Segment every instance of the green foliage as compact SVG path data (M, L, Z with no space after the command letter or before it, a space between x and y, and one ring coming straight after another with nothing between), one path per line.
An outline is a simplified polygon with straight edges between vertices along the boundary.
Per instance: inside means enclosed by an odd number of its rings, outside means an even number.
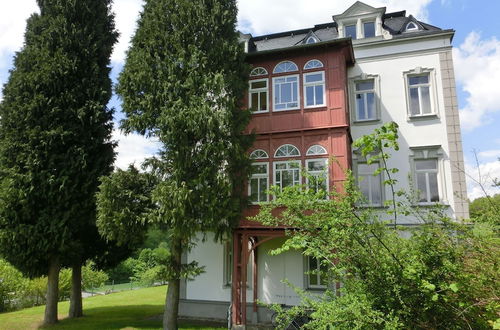
M470 203L470 216L472 221L477 222L485 223L489 223L498 227L500 224L500 193L495 195L490 197L490 196L481 197L476 199Z
M254 219L270 226L284 226L297 229L287 231L288 238L284 245L274 252L279 253L292 249L300 249L306 255L315 257L327 266L322 275L333 283L342 283L340 290L328 289L319 299L307 292L298 290L302 298L302 307L282 312L281 319L285 320L295 313L307 313L313 320L305 326L311 329L390 329L413 328L436 329L483 329L491 327L498 319L500 284L497 279L500 259L500 240L496 232L486 224L467 226L453 221L447 217L445 208L439 206L422 208L412 214L419 225L411 227L393 227L383 220L384 212L378 212L368 208L356 208L361 196L354 183L352 176L349 172L343 193L333 193L330 200L321 200L311 191L298 186L286 188L282 192L274 187L271 191L274 196L271 202L262 206L260 214ZM355 143L365 155L373 155L374 150L378 160L388 159L384 148L397 146L395 139L396 129L388 127ZM393 203L395 210L389 209L391 215L400 214L413 207L412 201ZM277 216L275 209L282 210Z
M16 53L13 68L3 90L3 99L0 105L0 221L0 253L26 275L37 276L47 273L48 258L68 256L85 255L85 230L95 222L95 194L100 176L109 172L114 159L113 144L110 139L112 130L112 111L106 107L111 95L111 81L109 77L109 58L118 35L114 30L113 16L110 12L110 0L74 1L55 0L51 1L38 1L41 14L34 14L28 19L24 45L20 52Z

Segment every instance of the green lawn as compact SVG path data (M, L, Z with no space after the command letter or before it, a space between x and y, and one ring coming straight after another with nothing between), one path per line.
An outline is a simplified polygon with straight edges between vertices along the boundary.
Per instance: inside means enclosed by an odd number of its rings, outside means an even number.
M155 287L121 292L107 295L90 297L83 300L84 317L77 319L65 319L69 306L69 302L63 302L59 303L59 316L60 322L56 325L46 329L87 329L91 330L120 329L162 329L161 318L158 316L162 313L166 290L166 286ZM14 312L0 314L0 329L13 330L17 329L21 330L33 329L37 329L43 319L44 310L44 306L39 306ZM224 329L222 328L214 328L181 324L181 329Z

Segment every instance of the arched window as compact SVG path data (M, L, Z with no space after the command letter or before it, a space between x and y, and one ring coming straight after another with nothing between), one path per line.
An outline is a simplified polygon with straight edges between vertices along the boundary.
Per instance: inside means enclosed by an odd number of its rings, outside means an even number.
M311 36L312 37L310 37L306 40L306 44L312 44L317 42L319 41L315 38Z
M264 150L260 149L256 149L258 150L254 150L250 155L250 158L253 159L266 159L270 157L268 155Z
M407 25L405 30L407 31L411 31L418 30L418 26L413 22L409 22Z
M266 75L268 74L267 70L261 67L256 67L251 71L250 76L257 76Z
M320 145L313 145L307 150L306 154L307 156L320 155L326 155L327 153L326 149Z
M298 71L298 67L297 66L294 62L288 61L283 61L285 62L281 62L274 67L273 73L282 73Z
M286 144L281 146L276 150L275 154L275 158L294 157L300 156L300 153L298 149L294 146L290 144Z
M322 68L324 66L322 62L318 60L314 59L307 62L304 67L305 70L309 69Z

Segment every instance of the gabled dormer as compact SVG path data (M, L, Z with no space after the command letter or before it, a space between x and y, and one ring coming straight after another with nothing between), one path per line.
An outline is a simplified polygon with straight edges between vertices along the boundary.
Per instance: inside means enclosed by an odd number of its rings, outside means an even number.
M354 40L361 40L381 37L384 31L382 27L383 19L386 9L386 7L374 8L360 1L357 1L342 14L333 16L334 21L337 23L339 35L340 38L350 37Z
M411 14L407 19L407 20L403 25L400 32L401 33L416 32L421 30L425 30L425 29L419 21L415 19Z
M300 43L303 44L311 44L319 42L321 42L321 39L315 34L313 30L311 30L304 38Z

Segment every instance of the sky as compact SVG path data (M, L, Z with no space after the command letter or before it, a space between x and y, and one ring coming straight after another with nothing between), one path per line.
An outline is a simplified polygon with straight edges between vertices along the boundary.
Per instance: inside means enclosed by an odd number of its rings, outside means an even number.
M491 182L492 178L500 178L500 71L500 21L496 15L500 10L500 1L496 0L365 0L366 4L376 7L387 6L387 12L405 10L420 20L444 29L453 28L456 32L453 42L453 53L462 131L463 146L468 182L468 196L472 199L483 196L483 192L476 182L480 181L489 193L500 193L500 189L492 187ZM331 22L332 16L344 12L355 0L238 0L238 29L253 36L296 29L311 27L316 24ZM21 49L27 18L33 13L39 11L35 0L15 0L0 3L0 86L7 81L15 52ZM111 58L113 81L122 69L130 38L134 32L138 16L143 4L143 0L114 0L113 9L116 15L116 26L120 33L120 38ZM138 135L123 135L116 124L113 138L119 142L116 166L123 168L134 161L137 165L145 158L155 153L158 145ZM114 96L110 103L116 110L116 123L122 118L120 111L120 101Z

